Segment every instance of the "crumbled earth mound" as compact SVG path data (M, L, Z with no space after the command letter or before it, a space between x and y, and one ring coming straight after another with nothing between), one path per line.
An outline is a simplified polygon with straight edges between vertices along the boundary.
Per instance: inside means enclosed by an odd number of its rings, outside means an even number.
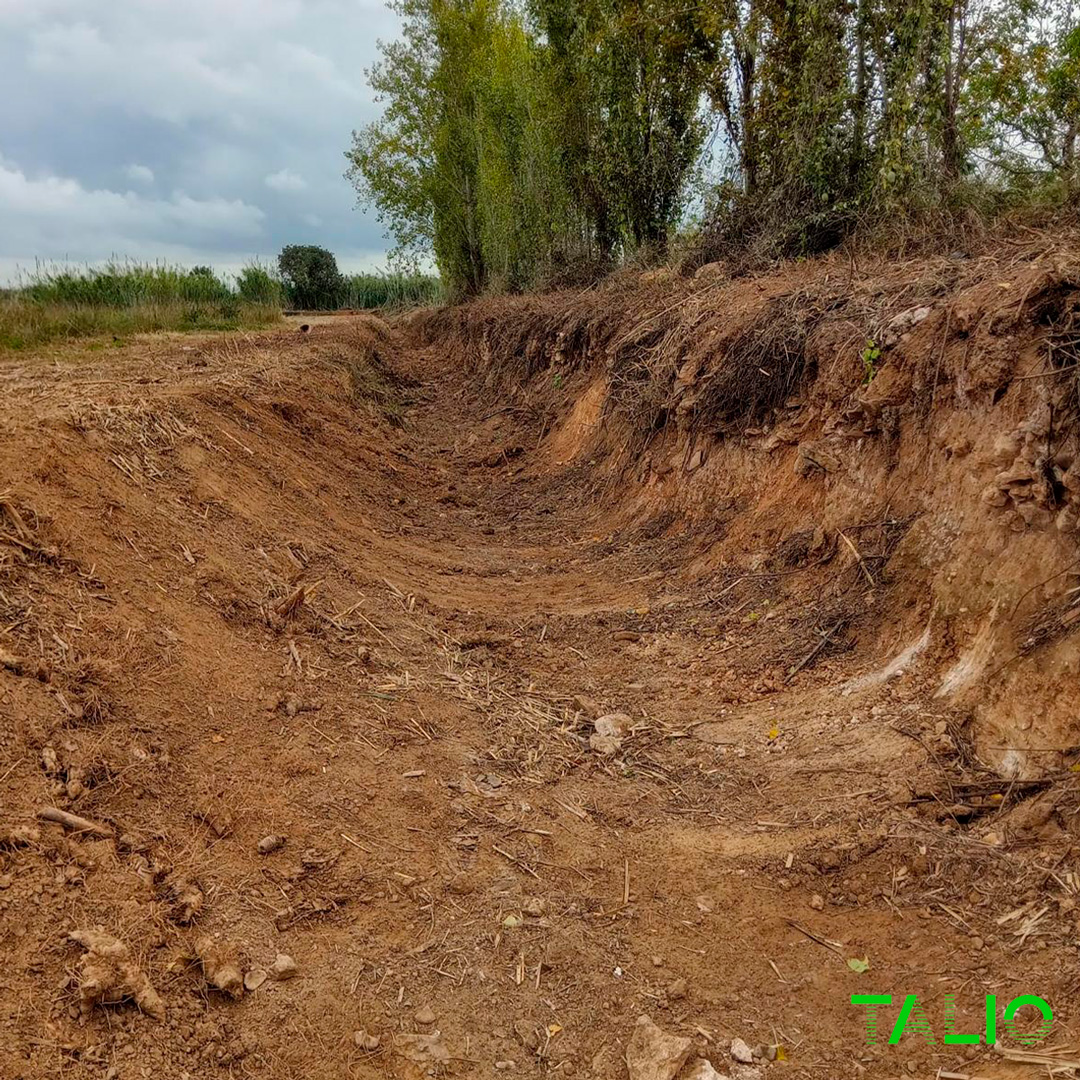
M730 282L714 267L690 281L625 279L593 292L494 300L386 323L371 316L314 320L308 333L146 338L105 352L77 346L0 362L0 914L0 1077L594 1076L607 1078L1036 1076L1066 1065L1077 1035L1078 739L1080 277L1065 244L1038 237L981 257L868 269L829 259ZM1000 1046L945 1044L947 995L954 995L958 1030L982 1033L986 994L1004 1004L1029 992L1054 1007L1052 1038L1026 1048L999 1025ZM875 1046L851 994L887 994ZM897 1046L886 1042L905 994L921 1008Z

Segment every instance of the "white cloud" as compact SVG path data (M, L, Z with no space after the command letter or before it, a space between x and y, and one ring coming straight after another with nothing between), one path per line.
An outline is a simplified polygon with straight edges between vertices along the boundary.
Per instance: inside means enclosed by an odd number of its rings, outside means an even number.
M276 172L268 175L263 179L266 186L281 193L293 193L301 191L307 188L307 183L302 176L286 168L284 168Z
M340 250L348 246L377 257L386 246L379 222L355 211L355 193L343 176L350 133L379 114L363 70L377 59L376 39L394 39L400 19L380 0L123 0L0 0L0 267L37 258L95 261L111 256L186 259L212 264L248 251L271 260L285 243L312 242Z
M192 0L181 5L162 4L159 0L127 0L123 5L111 5L102 0L71 2L67 19L59 11L27 27L25 62L30 71L52 80L79 84L84 102L112 106L178 124L201 118L227 119L245 125L304 125L307 129L330 130L343 111L371 105L372 97L362 73L368 57L354 58L351 51L356 37L348 31L391 28L394 20L378 0L367 0L349 8L336 0L316 0L305 5L287 0ZM327 28L341 26L341 34Z
M152 184L154 180L154 172L147 166L137 163L133 163L126 166L124 172L128 179L141 184Z
M0 157L0 203L5 219L3 254L9 259L32 264L35 258L93 260L115 253L140 258L155 258L168 247L174 251L186 244L219 245L224 242L258 238L264 233L264 211L241 200L221 198L196 199L178 190L166 199L148 197L135 193L83 187L77 180L56 176L32 177Z

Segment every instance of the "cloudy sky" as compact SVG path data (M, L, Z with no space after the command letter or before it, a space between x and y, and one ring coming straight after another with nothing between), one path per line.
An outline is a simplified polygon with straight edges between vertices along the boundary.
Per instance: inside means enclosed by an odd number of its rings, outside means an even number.
M378 114L363 71L376 58L376 39L393 37L397 21L380 0L0 0L0 282L37 259L94 262L113 256L210 264L229 272L253 257L271 260L286 242L319 243L335 251L344 270L381 265L387 244L375 216L357 209L354 191L342 175L351 131Z

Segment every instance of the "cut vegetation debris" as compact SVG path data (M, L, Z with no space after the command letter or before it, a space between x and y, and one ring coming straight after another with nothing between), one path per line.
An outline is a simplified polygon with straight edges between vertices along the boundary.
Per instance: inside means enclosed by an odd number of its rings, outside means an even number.
M508 298L406 316L309 316L263 332L152 337L106 350L77 346L0 358L6 408L0 457L0 1077L356 1078L495 1075L650 1080L808 1080L1075 1070L1080 827L1078 431L1074 375L1064 357L1078 304L1075 237L1052 233L990 243L976 258L852 265L841 256L782 266L762 277L625 275L600 289ZM1000 1025L998 1048L946 1045L948 994L959 1031L983 1030L985 995L1005 1004L1031 992L1054 1009L1051 1038L1025 1046ZM882 1032L914 993L935 1041L910 1026L899 1046L867 1047L860 993L892 996L877 1018Z

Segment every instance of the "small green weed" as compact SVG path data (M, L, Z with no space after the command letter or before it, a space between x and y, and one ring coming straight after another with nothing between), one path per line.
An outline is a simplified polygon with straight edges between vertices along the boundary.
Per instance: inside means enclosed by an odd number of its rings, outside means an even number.
M881 350L873 340L868 340L861 357L863 368L863 375L862 386L868 386L876 376L878 371L877 363L881 355Z

